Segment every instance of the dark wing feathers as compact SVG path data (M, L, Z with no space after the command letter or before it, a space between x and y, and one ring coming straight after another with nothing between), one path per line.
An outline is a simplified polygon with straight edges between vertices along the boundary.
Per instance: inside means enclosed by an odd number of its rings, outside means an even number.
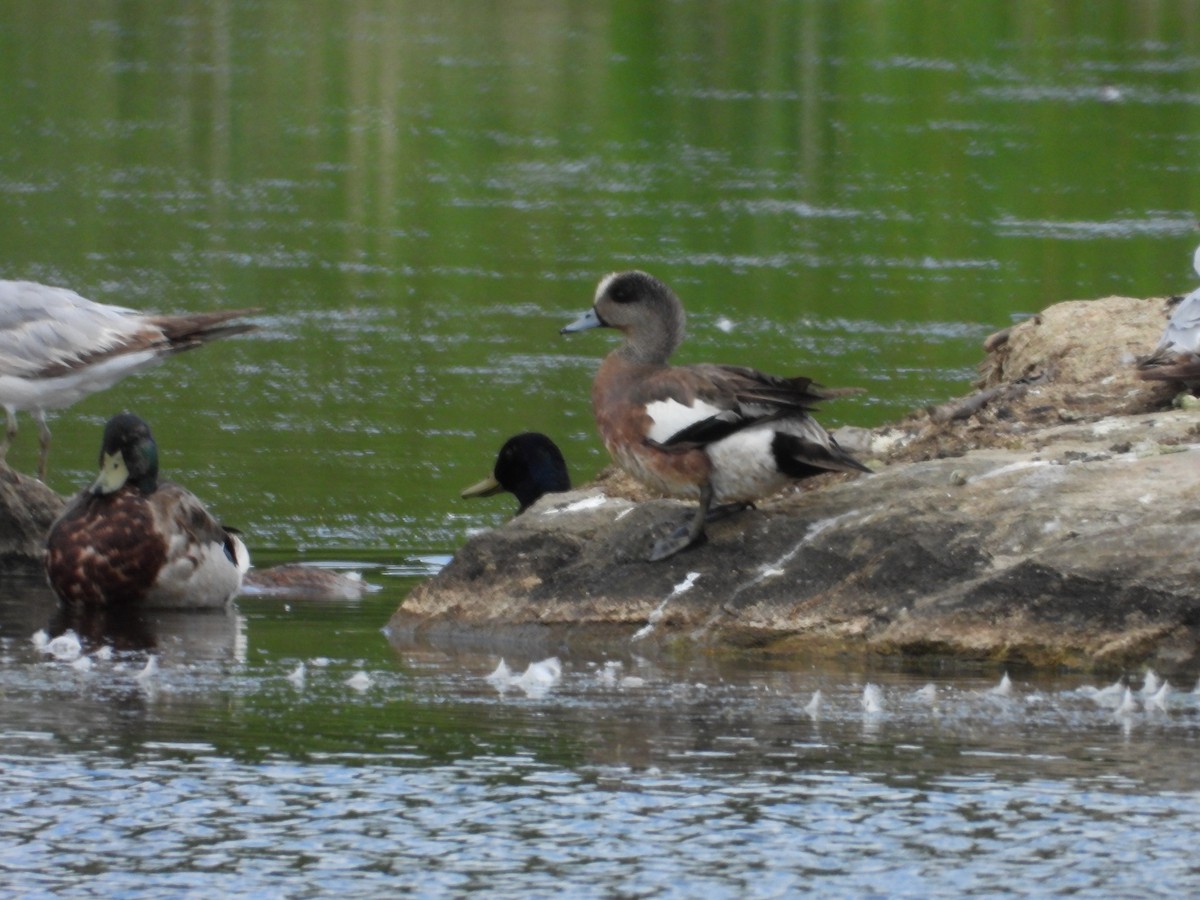
M226 544L229 540L227 531L211 514L197 497L184 487L172 481L161 481L154 493L147 500L154 509L160 528L170 533L179 533L188 535L194 543L201 545L213 543Z
M859 392L855 389L826 389L806 376L787 378L769 375L748 367L702 364L668 369L647 382L642 402L671 399L690 405L697 400L720 409L720 413L693 423L677 432L659 445L676 449L689 449L713 443L747 427L785 418L805 416L816 410L818 401Z
M256 330L258 325L242 322L227 324L231 320L255 314L262 311L256 308L225 310L207 313L147 316L146 321L161 330L172 351L191 349L213 340Z

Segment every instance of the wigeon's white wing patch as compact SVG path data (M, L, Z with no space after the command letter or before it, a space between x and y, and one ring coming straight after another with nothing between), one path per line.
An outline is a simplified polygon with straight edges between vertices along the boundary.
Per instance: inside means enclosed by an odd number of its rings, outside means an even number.
M665 443L681 431L699 422L716 417L729 412L698 399L690 406L673 399L649 402L646 406L646 411L653 422L646 436L651 440L660 443Z

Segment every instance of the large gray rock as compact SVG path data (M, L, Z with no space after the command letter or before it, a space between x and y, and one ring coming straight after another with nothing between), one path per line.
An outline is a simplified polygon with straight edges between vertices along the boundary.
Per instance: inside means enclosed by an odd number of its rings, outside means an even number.
M1170 409L1171 389L1137 381L1130 365L1135 352L1153 347L1166 316L1163 301L1111 299L1060 305L992 340L979 393L879 431L850 434L878 470L873 476L819 478L708 528L708 543L660 563L644 561L655 537L683 520L689 506L668 500L634 502L617 478L572 494L549 495L524 515L469 542L440 574L412 591L388 625L395 641L417 635L459 641L505 633L546 633L562 639L601 627L643 644L683 641L793 653L948 654L960 657L1088 667L1152 665L1167 673L1200 667L1200 413Z
M45 537L50 525L63 507L65 500L39 480L20 474L0 463L0 573L26 573L40 571L45 553Z

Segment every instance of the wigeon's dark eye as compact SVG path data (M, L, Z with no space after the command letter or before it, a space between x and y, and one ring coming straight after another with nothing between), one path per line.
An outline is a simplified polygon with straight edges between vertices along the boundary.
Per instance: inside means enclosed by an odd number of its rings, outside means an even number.
M609 286L608 293L609 297L615 302L620 303L628 303L633 301L637 298L638 293L630 278L626 277L615 281Z

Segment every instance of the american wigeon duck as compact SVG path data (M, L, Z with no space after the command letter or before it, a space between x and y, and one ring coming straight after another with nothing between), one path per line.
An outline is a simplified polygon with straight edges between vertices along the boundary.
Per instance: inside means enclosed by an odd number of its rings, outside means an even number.
M517 514L522 513L545 494L570 490L570 479L561 451L548 436L535 432L525 432L509 438L498 452L492 475L462 491L462 498L490 496L505 491L515 495L519 503Z
M1200 384L1200 287L1184 297L1176 304L1158 344L1151 354L1138 362L1138 377L1149 380L1181 381L1190 384ZM1200 276L1200 246L1193 256L1193 268Z
M561 331L565 334L603 326L621 330L626 341L606 356L593 382L592 404L600 435L613 460L635 478L667 496L699 498L699 507L691 521L655 544L650 560L664 559L700 540L712 504L746 505L776 491L792 481L831 471L870 472L848 454L809 414L817 401L833 396L805 377L781 378L744 367L709 364L672 367L667 360L685 337L685 315L681 302L666 284L643 272L633 271L608 275L598 284L592 309Z
M229 322L257 311L248 309L177 315L154 315L90 301L71 290L24 281L0 281L0 404L5 408L7 423L5 438L0 447L0 464L17 432L16 412L28 411L39 424L41 450L37 475L44 480L51 434L45 420L45 411L67 407L90 394L108 388L126 376L161 361L167 355L201 346L208 341L254 329L253 324Z
M80 609L123 605L178 608L222 608L237 593L250 559L242 539L216 521L194 495L176 483L158 480L158 449L147 423L131 413L120 413L106 423L100 455L100 473L93 485L79 493L51 526L47 540L46 570L51 585L61 600Z

